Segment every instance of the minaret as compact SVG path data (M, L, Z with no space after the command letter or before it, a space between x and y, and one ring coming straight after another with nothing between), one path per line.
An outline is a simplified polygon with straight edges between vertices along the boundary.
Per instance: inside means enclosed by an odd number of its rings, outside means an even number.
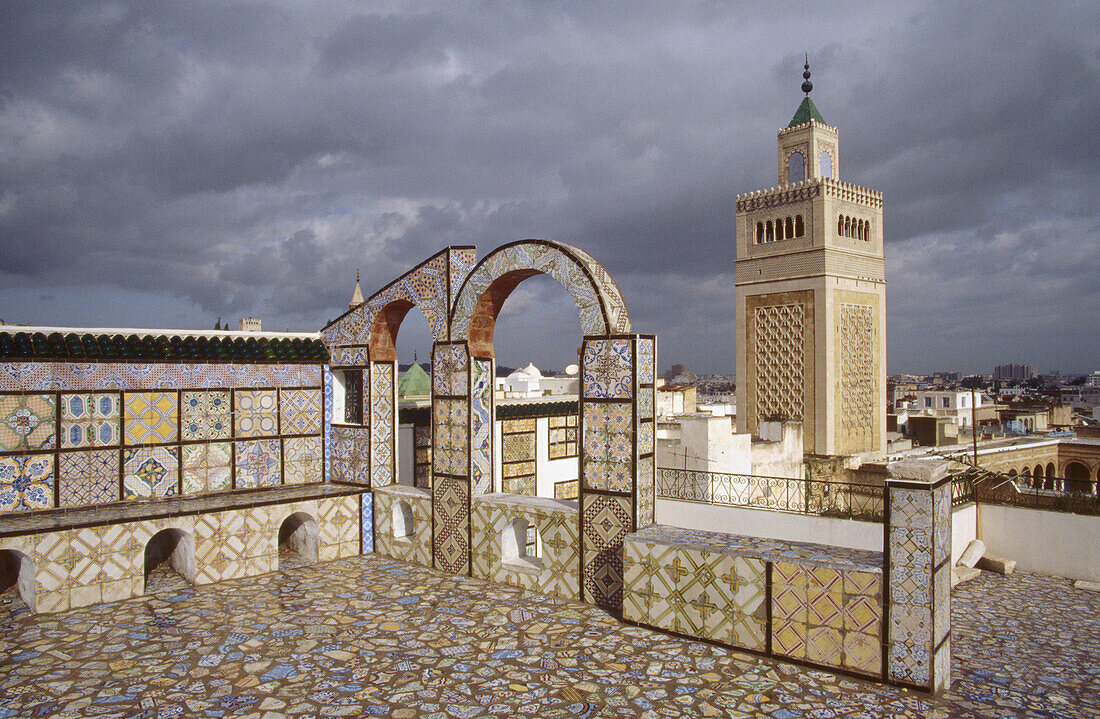
M351 311L364 303L364 297L361 289L359 271L357 268L355 287L354 288L352 297L349 303L349 308Z
M802 420L805 452L823 455L848 454L885 455L885 268L883 246L881 193L839 181L840 160L837 128L827 125L809 94L813 90L807 57L801 89L806 94L788 126L778 131L778 186L738 196L736 224L736 312L738 431L758 434L759 422L774 419Z

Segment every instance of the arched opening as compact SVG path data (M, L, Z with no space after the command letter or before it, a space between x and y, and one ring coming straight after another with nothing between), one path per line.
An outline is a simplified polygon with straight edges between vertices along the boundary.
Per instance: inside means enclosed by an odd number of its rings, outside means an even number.
M865 221L864 226L864 240L870 241L871 237L871 225L870 221Z
M1018 478L1018 474L1017 469L1013 468L1008 471L1008 477L1013 480L1015 480Z
M804 227L804 223L802 215L795 215L795 237L803 237L805 232Z
M805 178L805 159L801 152L794 152L788 157L787 178L788 183L795 183L802 182Z
M502 562L514 564L541 566L541 539L536 528L525 519L521 518L515 518L502 530L500 538L502 553Z
M295 512L287 517L280 526L278 536L278 545L279 567L301 563L316 563L319 558L319 526L317 520L305 512Z
M1056 468L1055 463L1051 462L1046 465L1044 488L1052 490L1055 489Z
M12 592L14 600L21 601L30 612L35 612L35 595L36 589L34 565L32 560L26 555L17 550L0 550L0 596ZM22 610L13 606L18 611Z
M794 230L793 217L788 216L785 221L785 238L793 238L795 235Z
M171 583L175 575L191 583L195 582L196 572L194 541L192 534L178 528L169 528L157 532L146 545L144 551L144 574L147 592L154 584Z
M864 221L860 220L858 223L858 240L865 240L865 228Z
M830 155L827 151L822 151L820 158L820 165L821 169L820 174L823 178L832 178L832 159Z
M756 227L756 243L759 244L763 243L765 235L764 230L764 226L763 222L757 222Z
M431 361L434 338L424 314L417 310L405 316L396 340L398 362L397 385L396 483L424 488L431 488L431 424L430 419L431 397Z
M771 220L766 221L766 242L770 242L774 241L774 233L773 224Z
M842 237L844 234L844 216L838 216L837 235Z
M1022 470L1020 474L1023 486L1030 487L1032 486L1032 480L1031 471L1029 467L1025 466Z
M408 502L400 501L393 505L392 511L391 524L393 539L396 540L411 541L415 533L415 519L413 510L411 506Z
M1073 461L1067 464L1065 469L1064 476L1066 482L1065 491L1072 492L1089 493L1093 493L1093 486L1090 481L1090 473L1088 467L1081 462Z
M1043 487L1043 468L1041 464L1036 464L1032 471L1032 482L1034 487Z

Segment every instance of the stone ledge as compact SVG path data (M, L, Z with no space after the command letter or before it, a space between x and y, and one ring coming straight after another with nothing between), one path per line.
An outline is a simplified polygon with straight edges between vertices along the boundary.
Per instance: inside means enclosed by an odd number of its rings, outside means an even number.
M573 500L566 500L501 493L493 493L473 497L473 502L515 508L525 512L540 512L546 514L554 514L572 516L576 516L579 511L578 503Z

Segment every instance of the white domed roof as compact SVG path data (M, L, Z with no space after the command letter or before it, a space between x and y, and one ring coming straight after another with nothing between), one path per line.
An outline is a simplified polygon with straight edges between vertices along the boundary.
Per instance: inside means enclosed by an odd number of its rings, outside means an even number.
M536 378L540 378L543 376L541 372L533 363L529 363L526 367L516 370L509 375L509 379L514 378L519 379L524 377L533 379Z

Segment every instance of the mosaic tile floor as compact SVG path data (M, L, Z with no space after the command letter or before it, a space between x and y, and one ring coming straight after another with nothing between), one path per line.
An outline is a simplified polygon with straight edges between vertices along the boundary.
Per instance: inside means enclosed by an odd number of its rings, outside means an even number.
M1074 590L1068 582L1021 574L1006 578L987 574L960 588L955 602L957 689L946 698L937 699L621 625L598 610L476 580L459 579L369 555L315 566L288 562L275 574L194 588L160 571L152 573L150 594L142 599L33 617L8 593L0 604L0 717L250 717L254 718L368 716L439 719L485 717L771 717L775 719L863 717L1094 717L1100 714L1098 671L1100 652L1100 594Z

